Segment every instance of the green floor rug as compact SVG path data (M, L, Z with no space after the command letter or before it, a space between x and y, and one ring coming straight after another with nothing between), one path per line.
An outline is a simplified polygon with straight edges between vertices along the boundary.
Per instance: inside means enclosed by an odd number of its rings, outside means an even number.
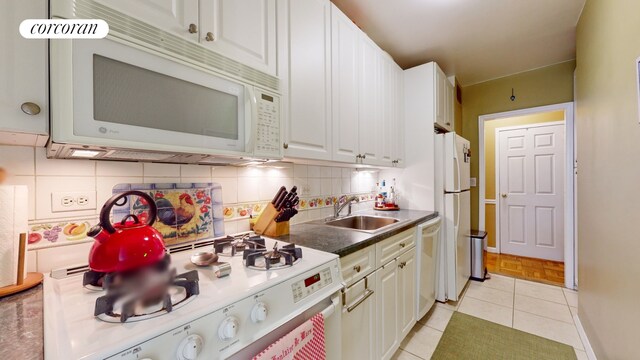
M431 359L442 360L488 359L495 360L505 359L514 360L575 360L576 356L574 350L571 346L481 319L458 312L454 312Z

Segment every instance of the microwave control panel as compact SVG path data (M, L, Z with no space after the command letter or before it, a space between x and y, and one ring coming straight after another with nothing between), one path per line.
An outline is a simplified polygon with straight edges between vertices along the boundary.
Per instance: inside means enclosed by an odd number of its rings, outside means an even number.
M270 95L258 90L256 92L257 121L256 128L256 143L254 155L276 158L281 158L281 137L280 98L276 95Z

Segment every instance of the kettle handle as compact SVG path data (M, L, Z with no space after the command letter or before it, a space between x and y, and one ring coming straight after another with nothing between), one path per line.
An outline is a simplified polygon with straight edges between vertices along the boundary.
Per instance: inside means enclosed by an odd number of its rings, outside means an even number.
M144 199L147 203L149 207L149 216L146 225L151 226L155 222L157 213L157 207L152 197L146 193L140 191L132 190L117 194L112 196L103 206L100 213L100 224L104 230L111 234L115 233L116 230L111 223L110 218L110 213L113 206L117 204L118 200L125 198L130 195L134 195ZM129 215L122 220L125 220L133 215Z

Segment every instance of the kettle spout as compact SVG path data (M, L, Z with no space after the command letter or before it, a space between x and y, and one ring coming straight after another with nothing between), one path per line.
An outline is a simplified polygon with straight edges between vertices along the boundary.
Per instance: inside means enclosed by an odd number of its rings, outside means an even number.
M104 242L105 241L109 238L110 234L99 224L94 226L87 232L87 236L89 236L100 242Z

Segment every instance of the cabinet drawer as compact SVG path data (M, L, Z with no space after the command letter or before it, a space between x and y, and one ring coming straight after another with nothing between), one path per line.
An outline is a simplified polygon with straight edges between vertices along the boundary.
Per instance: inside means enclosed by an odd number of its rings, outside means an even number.
M399 234L395 235L376 244L376 268L382 266L406 251L415 246L415 228L412 228Z
M376 250L375 246L371 246L348 255L340 259L342 275L347 287L353 284L375 270L376 258Z

